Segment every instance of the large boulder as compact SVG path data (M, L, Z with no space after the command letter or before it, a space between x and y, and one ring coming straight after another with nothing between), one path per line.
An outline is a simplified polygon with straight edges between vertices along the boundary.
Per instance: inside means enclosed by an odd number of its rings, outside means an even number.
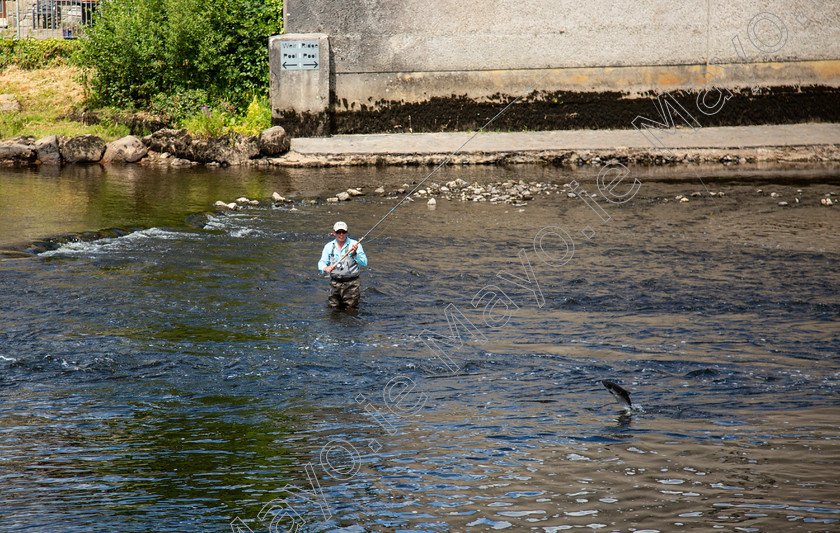
M169 153L177 157L183 158L187 158L188 151L193 140L186 129L175 130L173 129L162 129L142 138L142 142L150 150L162 153Z
M243 136L239 135L234 140L228 160L226 164L235 165L244 164L260 155L260 150L257 137L253 136Z
M137 136L129 135L108 144L104 155L102 161L108 163L135 163L147 155L148 149Z
M201 163L217 163L225 165L238 165L246 163L260 155L260 146L257 137L251 136L245 136L234 133L207 139L193 139L186 130L164 129L142 138L142 143L150 149L156 152L167 153L179 158Z
M30 164L35 162L37 158L37 151L33 145L17 140L0 142L0 165L9 165Z
M204 163L214 162L226 165L240 165L258 156L260 152L256 137L232 134L214 138L193 140L187 152L184 157L193 161Z
M279 155L288 151L290 147L290 140L283 127L275 126L261 132L258 141L260 152L265 156L271 157Z
M222 163L224 158L222 153L224 146L216 139L194 139L190 144L187 151L184 155L187 159L201 163L217 162Z
M37 158L42 164L53 165L61 165L61 158L59 138L55 135L51 135L35 141L35 147L37 151Z
M14 95L8 94L0 94L0 113L16 113L21 111L22 107L20 103Z
M60 139L60 152L63 159L69 163L95 163L100 161L106 149L106 144L100 137L88 134L78 137Z

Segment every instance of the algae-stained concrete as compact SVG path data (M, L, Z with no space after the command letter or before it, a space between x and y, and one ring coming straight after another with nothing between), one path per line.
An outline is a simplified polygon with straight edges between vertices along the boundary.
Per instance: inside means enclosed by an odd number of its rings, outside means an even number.
M710 163L739 164L745 163L840 162L840 124L794 124L741 127L705 127L697 129L681 128L670 134L663 132L656 144L632 129L616 130L536 131L500 133L453 133L340 135L329 138L298 138L291 141L291 151L282 157L269 160L269 165L297 167L397 165L439 165L445 162L452 165L544 164L578 166L588 164L601 165L609 161L641 165Z
M775 99L764 97L779 93L775 88L817 86L810 94L822 93L818 107L827 108L840 84L840 3L826 0L690 0L528 0L510 1L468 0L427 2L419 0L287 0L285 25L288 32L328 34L331 51L331 106L334 132L399 131L442 131L460 128L471 120L451 116L451 109L489 101L506 102L531 90L540 92L528 98L541 106L575 99L563 95L572 93L603 102L605 93L620 95L596 117L591 110L571 109L565 114L580 117L565 126L562 119L543 112L547 122L560 124L554 127L602 127L609 109L620 109L627 98L651 96L661 92L697 90L695 81L707 73L714 75L714 84L734 91L747 89L756 114L768 112L758 123L774 122ZM385 124L364 115L368 111L386 110L393 118ZM788 118L796 121L822 119L808 112L796 112ZM404 104L419 104L424 108L408 113L398 108ZM728 120L726 124L756 123Z
M272 36L269 40L270 91L272 98L272 122L286 126L287 131L298 133L304 131L308 134L321 135L329 135L330 79L330 51L328 35L320 33L302 34L289 33L282 35ZM302 45L315 46L311 53L297 49ZM295 50L288 50L289 45Z

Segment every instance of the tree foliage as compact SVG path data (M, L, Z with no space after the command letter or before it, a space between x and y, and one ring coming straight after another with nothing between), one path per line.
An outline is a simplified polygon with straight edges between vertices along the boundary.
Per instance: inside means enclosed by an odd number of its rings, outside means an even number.
M123 107L147 108L154 103L170 106L169 112L178 112L176 103L180 102L191 108L216 101L226 102L237 109L244 109L255 95L267 94L269 78L268 63L268 37L282 32L282 0L103 0L82 44L78 60L88 73L87 80L91 96L96 104Z

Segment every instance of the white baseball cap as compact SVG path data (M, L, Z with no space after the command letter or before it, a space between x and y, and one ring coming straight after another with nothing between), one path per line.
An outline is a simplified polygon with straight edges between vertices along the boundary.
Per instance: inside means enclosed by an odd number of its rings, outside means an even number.
M334 224L333 229L334 232L340 230L348 231L348 228L346 223L342 221L339 221Z

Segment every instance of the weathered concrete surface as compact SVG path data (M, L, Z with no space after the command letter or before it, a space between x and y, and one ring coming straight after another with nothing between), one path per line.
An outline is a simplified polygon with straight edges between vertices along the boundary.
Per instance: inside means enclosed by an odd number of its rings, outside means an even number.
M656 149L636 129L626 130L606 130L482 133L476 135L469 133L382 134L366 135L340 135L329 138L300 138L292 140L292 149L299 154L422 154L451 153L464 144L460 151L466 153L502 153L561 149L578 150L596 150L621 148ZM660 137L666 146L674 148L744 148L823 145L840 144L840 124L798 124L799 125L707 128L696 129L678 128L672 135L664 134Z
M328 138L298 138L291 141L292 149L286 156L269 160L270 164L280 166L330 166L396 164L408 165L438 164L457 151L451 159L452 164L549 163L554 164L583 164L595 160L617 159L633 163L654 164L670 162L738 162L742 158L747 161L840 161L840 124L799 124L795 125L678 129L672 135L664 134L660 138L670 154L654 146L636 130L602 130L494 133L456 133L341 135Z
M292 134L329 135L330 81L330 47L327 35L320 33L288 33L283 35L272 36L269 41L270 90L272 111L272 122L276 125L281 125ZM295 70L284 69L283 65L288 60L283 56L282 45L290 41L314 41L318 43L318 57L312 60L315 68ZM304 121L300 117L308 117Z
M639 94L649 91L673 91L690 89L695 78L707 72L715 76L722 86L732 89L751 88L752 80L715 65L691 64L687 65L645 65L621 67L580 67L539 70L489 70L421 72L347 73L335 76L336 110L358 110L363 105L379 108L380 101L398 101L402 103L425 102L432 98L445 98L455 95L466 95L477 101L485 101L495 96L505 94L519 96L529 89L542 92L569 91L583 93L620 92L626 94ZM830 87L840 87L840 60L815 60L811 61L754 63L750 65L757 88L816 85Z
M840 59L840 5L831 1L747 0L685 0L678 2L663 0L506 0L491 3L484 0L446 0L432 3L422 0L290 0L285 3L285 28L288 33L327 33L331 38L336 74L356 72L426 72L657 65L705 64L716 56L731 62L739 59L730 40L738 34L752 62L758 54L771 61ZM780 40L773 24L785 26L786 36ZM752 40L762 48L753 47Z
M480 100L496 94L516 95L543 76L538 87L544 91L663 91L685 86L694 75L709 70L728 87L799 85L840 86L840 2L824 0L686 0L679 2L661 0L507 0L491 3L484 0L447 0L431 3L420 0L286 0L285 30L296 33L323 33L329 35L334 71L335 106L378 106L380 101L427 102L430 98L460 95Z

